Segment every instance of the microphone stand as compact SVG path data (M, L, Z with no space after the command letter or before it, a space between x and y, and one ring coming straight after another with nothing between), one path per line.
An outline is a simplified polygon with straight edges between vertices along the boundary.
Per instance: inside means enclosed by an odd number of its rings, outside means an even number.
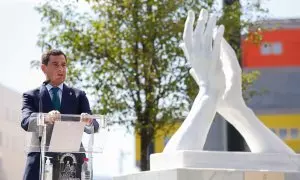
M46 137L46 126L44 123L44 118L45 118L43 114L43 110L42 93L42 88L47 85L50 81L51 80L47 80L45 81L44 81L42 86L40 87L39 96L39 111L37 119L38 123L38 136L40 143L40 166L42 166L38 169L40 170L39 172L40 180L44 180L43 171L44 173L44 157L43 159L45 152L45 144L46 140L42 137Z

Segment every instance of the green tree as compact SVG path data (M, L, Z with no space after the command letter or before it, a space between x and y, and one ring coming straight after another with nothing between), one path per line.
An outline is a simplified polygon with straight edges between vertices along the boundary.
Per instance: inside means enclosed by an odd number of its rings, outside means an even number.
M179 46L182 36L187 10L192 8L197 12L203 7L212 10L213 1L209 0L196 2L180 0L175 1L171 0L110 0L105 1L87 0L83 3L76 1L63 2L59 0L49 0L37 7L38 12L42 15L43 27L37 44L44 50L52 48L58 48L64 50L68 57L68 81L74 85L85 87L96 101L94 109L95 113L108 114L117 123L129 126L133 126L135 130L141 137L141 170L149 170L149 147L158 130L172 123L176 120L182 120L186 115L194 98L197 87L189 75L187 63Z

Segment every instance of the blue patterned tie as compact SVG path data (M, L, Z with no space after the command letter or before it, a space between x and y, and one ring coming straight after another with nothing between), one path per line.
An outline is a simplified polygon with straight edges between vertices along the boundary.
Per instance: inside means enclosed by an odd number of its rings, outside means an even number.
M52 98L52 102L55 109L56 110L58 110L59 112L60 108L60 99L58 94L59 88L57 87L53 87L52 89L51 87L52 95L53 95Z

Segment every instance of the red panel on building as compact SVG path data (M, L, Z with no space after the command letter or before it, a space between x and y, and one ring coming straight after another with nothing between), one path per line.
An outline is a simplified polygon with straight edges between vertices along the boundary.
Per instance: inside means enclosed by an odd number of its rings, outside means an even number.
M243 50L243 55L242 53L243 61L243 67L269 67L292 66L300 66L300 28L298 29L279 29L264 31L262 33L262 39L261 44L255 44L249 40L247 41L244 40L242 44Z

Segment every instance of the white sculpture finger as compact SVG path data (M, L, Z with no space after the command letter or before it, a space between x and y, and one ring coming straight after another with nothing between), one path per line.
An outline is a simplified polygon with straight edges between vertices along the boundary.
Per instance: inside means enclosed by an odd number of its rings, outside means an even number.
M213 50L212 49L213 31L215 29L216 23L216 17L215 15L211 15L209 18L204 34L205 39L204 42L205 44L204 45L205 49L203 50L209 51Z
M193 28L195 17L194 12L190 10L188 13L188 15L187 19L185 23L185 26L183 36L183 40L185 44L187 49L190 50L192 49L192 42L193 32Z
M224 32L224 27L225 26L221 25L217 28L217 30L214 37L213 46L212 55L213 53L213 59L219 59L220 55L221 46L221 42L223 38Z
M183 50L184 54L188 61L191 61L190 56L190 55L186 46L185 43L180 43L179 47Z
M221 42L224 32L224 26L222 25L218 28L214 42L212 53L212 55L211 70L209 71L210 75L210 76L214 76L214 75L216 72L216 70L221 70L221 62L217 62L220 61L220 56ZM219 64L218 68L217 65L217 64Z
M198 39L199 38L203 37L205 35L203 35L205 30L205 26L207 22L208 18L208 14L207 10L203 9L202 9L200 13L199 17L197 21L197 24L194 31L194 37Z

